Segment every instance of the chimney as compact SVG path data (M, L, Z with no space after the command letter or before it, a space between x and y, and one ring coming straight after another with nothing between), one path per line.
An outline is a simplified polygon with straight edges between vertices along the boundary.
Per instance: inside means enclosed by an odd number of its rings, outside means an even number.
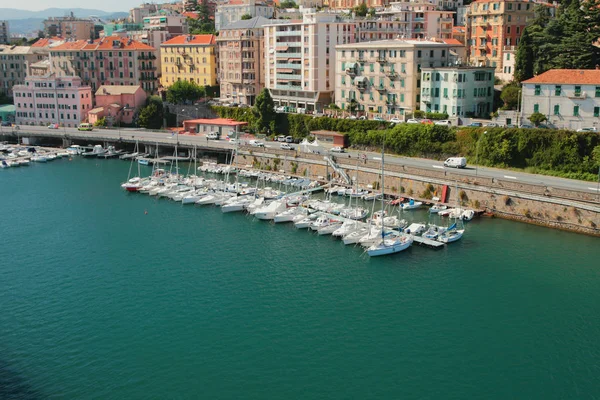
M600 70L600 65L596 64L595 68L596 70Z

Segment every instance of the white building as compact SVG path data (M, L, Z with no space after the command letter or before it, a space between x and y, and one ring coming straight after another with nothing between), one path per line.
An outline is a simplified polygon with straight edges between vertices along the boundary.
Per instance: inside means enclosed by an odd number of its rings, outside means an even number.
M502 57L502 72L495 75L504 82L510 82L514 80L515 64L517 46L504 46L504 51Z
M274 12L274 7L265 3L260 2L253 0L231 0L230 3L218 5L215 12L215 28L218 32L222 28L234 22L240 21L244 15L248 15L252 18L259 16L269 19L273 18Z
M447 39L452 37L452 30L454 22L454 12L440 9L434 4L427 1L415 0L390 3L389 7L376 12L377 19L366 19L364 23L360 25L359 41L367 40L386 39L401 37L408 39L441 38ZM365 34L370 36L364 37Z
M433 68L423 67L421 75L421 110L428 112L437 112L446 113L452 117L482 117L487 118L493 110L494 86L494 67L454 66Z
M443 67L453 62L455 58L451 53L452 46L443 42L395 39L353 44L340 45L336 47L335 90L335 102L338 107L351 113L386 116L400 116L418 109L420 105L421 69L427 67Z
M30 76L25 79L25 84L14 86L13 91L16 110L16 123L26 125L45 125L57 123L67 127L76 127L80 122L85 120L88 112L92 109L92 92L90 86L83 86L81 78L77 77L57 77L54 73L46 76Z
M319 112L333 101L336 58L336 45L354 42L354 22L343 22L335 15L329 14L306 13L302 22L290 22L285 25L265 25L265 87L268 88L276 104L296 108L304 108L309 112L315 111Z
M588 70L555 69L547 71L533 78L522 82L521 120L525 120L535 112L543 113L548 119L548 123L558 128L575 129L595 127L600 131L600 69Z

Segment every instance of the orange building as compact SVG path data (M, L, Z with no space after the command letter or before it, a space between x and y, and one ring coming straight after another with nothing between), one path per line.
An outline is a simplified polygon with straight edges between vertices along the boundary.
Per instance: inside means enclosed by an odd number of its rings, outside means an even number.
M538 4L531 1L516 0L478 0L470 4L466 17L468 56L470 61L477 64L481 63L485 66L494 66L497 72L502 72L504 50L518 44L523 30L527 24L534 16L534 7Z

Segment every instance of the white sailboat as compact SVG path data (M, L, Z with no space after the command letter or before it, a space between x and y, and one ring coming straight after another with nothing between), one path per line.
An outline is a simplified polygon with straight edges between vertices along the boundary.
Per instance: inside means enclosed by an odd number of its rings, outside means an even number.
M393 254L405 250L411 246L413 242L413 236L401 233L395 237L391 237L390 233L385 231L385 219L383 219L381 226L381 237L378 243L374 244L367 249L368 255L372 257ZM381 191L382 189L381 209L385 210L384 201L384 154L385 136L383 140L381 162Z
M437 237L437 240L443 243L449 243L457 241L463 237L464 231L464 226L460 230L457 225L459 220L461 220L461 226L462 224L461 215L454 215L454 223L448 227L446 231L441 234ZM458 199L458 195L457 184L455 189L456 195L456 204L460 207Z

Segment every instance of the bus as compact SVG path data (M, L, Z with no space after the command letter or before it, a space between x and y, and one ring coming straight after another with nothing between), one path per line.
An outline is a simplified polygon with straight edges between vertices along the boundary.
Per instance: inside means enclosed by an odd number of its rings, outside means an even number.
M82 123L78 126L78 130L81 131L92 131L93 129L93 125L89 123Z

